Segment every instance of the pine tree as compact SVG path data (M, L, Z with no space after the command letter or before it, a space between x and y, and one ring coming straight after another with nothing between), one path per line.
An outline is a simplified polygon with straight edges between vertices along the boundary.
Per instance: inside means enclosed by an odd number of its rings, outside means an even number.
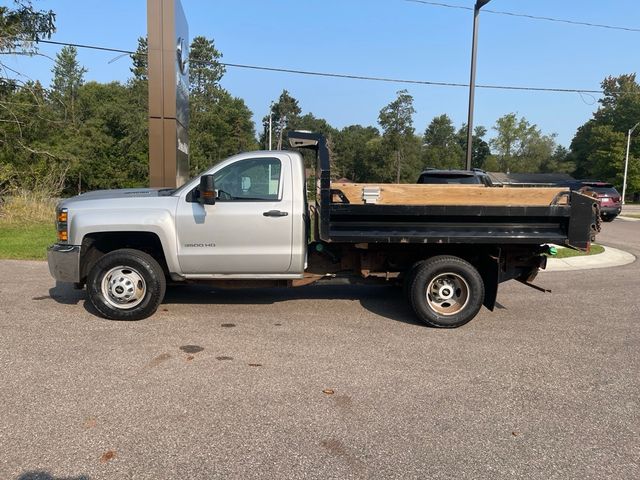
M222 58L222 54L215 48L214 41L210 40L203 36L196 36L191 42L189 54L189 67L190 93L195 96L210 100L215 99L215 90L220 87L220 81L226 71L225 67L218 61Z
M70 119L72 124L76 125L76 105L79 88L84 84L84 74L88 71L80 65L77 59L77 49L72 46L66 46L57 54L55 64L52 70L54 76L51 85L51 95L56 109L64 112L64 117Z
M415 112L413 105L413 97L409 94L407 90L401 90L397 92L397 98L382 109L380 112L378 121L384 132L383 139L393 152L394 158L392 162L395 166L396 174L396 183L400 183L403 172L403 163L406 163L409 158L408 152L410 144L414 141L413 115Z
M148 42L146 37L138 37L138 46L135 53L130 55L133 65L130 70L133 75L133 82L148 81Z

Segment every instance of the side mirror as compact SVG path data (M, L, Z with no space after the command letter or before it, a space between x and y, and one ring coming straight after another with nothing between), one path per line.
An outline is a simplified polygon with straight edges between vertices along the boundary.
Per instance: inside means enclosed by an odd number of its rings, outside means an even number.
M215 204L216 196L215 186L214 181L214 175L209 174L201 176L200 181L198 201L201 205L211 205Z

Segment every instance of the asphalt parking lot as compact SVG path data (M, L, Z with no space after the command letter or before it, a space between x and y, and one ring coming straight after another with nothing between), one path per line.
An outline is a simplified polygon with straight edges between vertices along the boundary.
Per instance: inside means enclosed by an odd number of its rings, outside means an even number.
M114 322L94 317L85 306L84 293L53 282L43 262L0 261L0 451L0 478L26 480L79 479L250 478L490 478L563 479L640 478L640 287L638 262L610 269L542 273L535 282L554 291L545 295L512 281L501 286L496 312L484 311L469 324L457 330L436 330L418 325L396 289L388 287L306 287L301 289L213 291L205 287L172 288L157 315L136 323ZM618 219L605 225L599 241L640 256L640 223Z

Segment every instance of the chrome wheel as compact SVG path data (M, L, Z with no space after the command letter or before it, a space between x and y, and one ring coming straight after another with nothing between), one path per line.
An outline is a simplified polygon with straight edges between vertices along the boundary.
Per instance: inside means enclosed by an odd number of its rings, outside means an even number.
M111 306L118 309L130 309L135 307L143 301L147 290L145 281L142 275L136 270L130 267L124 266L120 266L110 269L104 276L101 283L101 291L106 302Z
M469 302L470 295L469 294L470 290L467 281L461 276L455 273L443 273L432 279L426 290L427 303L431 309L440 315L447 316L454 315L463 310Z

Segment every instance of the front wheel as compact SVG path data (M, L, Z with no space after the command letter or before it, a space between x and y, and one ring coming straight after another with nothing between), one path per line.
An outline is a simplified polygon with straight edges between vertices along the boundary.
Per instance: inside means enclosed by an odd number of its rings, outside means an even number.
M163 299L166 288L166 280L162 268L154 258L143 252L132 249L120 249L108 253L98 260L89 273L87 281L87 291L92 304L100 314L106 318L114 320L139 320L149 317L156 311Z
M484 283L481 276L475 267L461 258L453 256L436 256L418 264L414 270L408 292L411 305L419 318L429 326L444 328L454 328L465 324L475 317L482 305L484 297Z

